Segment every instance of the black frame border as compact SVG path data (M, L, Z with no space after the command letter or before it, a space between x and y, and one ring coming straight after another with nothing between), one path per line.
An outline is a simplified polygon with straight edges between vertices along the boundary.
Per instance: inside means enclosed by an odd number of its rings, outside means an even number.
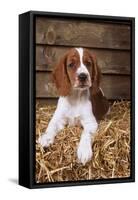
M116 183L135 182L135 17L122 17L108 16L96 15L82 14L66 13L48 12L34 11L30 11L19 15L19 184L28 188L41 188L71 186L103 184ZM65 18L72 19L94 20L98 22L102 20L105 24L107 22L117 23L126 22L131 24L131 103L131 152L131 173L130 177L125 178L121 178L89 180L71 181L43 183L36 183L35 180L35 105L36 101L35 99L36 95L35 85L36 87L35 56L36 52L35 47L35 20L37 16L46 17Z

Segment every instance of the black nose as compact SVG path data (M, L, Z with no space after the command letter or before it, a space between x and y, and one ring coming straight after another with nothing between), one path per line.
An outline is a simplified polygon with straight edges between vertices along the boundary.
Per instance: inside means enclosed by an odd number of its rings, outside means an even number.
M87 77L87 74L83 73L80 73L78 76L79 80L82 81L86 81Z

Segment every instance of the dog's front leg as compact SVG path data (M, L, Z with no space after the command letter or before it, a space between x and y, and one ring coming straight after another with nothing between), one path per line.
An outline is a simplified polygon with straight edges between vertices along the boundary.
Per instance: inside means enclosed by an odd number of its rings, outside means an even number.
M54 142L54 139L58 132L64 128L65 124L65 120L63 118L63 114L62 110L61 110L57 108L50 122L49 123L47 128L45 132L39 137L38 141L43 147L47 147Z
M96 132L98 125L96 121L97 120L91 119L93 120L83 121L82 120L82 124L84 129L81 136L80 142L78 146L77 155L80 162L84 165L92 158L92 134Z

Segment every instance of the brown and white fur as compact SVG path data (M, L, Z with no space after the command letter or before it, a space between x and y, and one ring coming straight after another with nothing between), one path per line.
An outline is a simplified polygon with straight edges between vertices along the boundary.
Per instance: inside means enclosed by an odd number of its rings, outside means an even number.
M80 162L84 164L89 161L92 157L92 136L96 131L98 127L98 120L100 119L108 112L109 106L108 102L104 95L100 86L100 80L101 74L97 64L96 58L89 50L81 48L73 48L66 53L60 61L55 68L53 72L53 79L55 83L60 96L57 106L56 110L44 134L40 137L38 141L43 147L47 147L54 142L54 139L58 132L63 129L66 124L69 124L70 126L74 126L80 123L83 128L83 133L82 131L80 142L78 146L77 152L77 156Z

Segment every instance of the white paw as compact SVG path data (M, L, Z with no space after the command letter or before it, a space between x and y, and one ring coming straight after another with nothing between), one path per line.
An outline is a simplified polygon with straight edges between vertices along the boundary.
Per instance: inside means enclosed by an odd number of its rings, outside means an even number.
M88 141L84 139L83 141L83 138L80 142L79 147L78 145L77 155L80 162L84 165L89 161L90 161L92 157L92 153L91 142Z
M47 133L45 133L39 137L38 142L39 143L43 146L41 147L47 147L51 144L53 144L54 140L54 136L51 135Z

